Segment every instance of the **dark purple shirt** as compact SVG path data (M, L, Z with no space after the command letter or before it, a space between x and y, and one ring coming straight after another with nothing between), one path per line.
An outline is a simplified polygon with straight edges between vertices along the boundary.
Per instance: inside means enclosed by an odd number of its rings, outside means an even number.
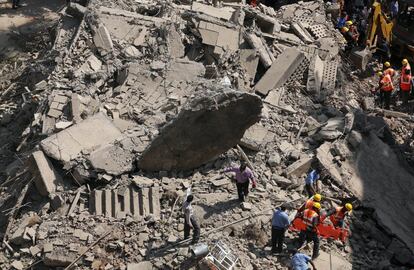
M246 167L246 169L242 172L241 172L239 167L231 167L225 169L224 172L234 172L235 174L236 181L239 183L244 183L250 180L253 180L254 177L252 172L250 169Z

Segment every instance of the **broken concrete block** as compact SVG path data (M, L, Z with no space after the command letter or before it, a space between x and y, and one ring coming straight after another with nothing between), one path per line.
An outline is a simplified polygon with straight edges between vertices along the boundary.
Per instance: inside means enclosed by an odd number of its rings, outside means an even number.
M110 35L109 32L106 27L102 24L100 24L97 28L93 36L93 41L99 52L102 56L106 55L111 52L113 51L113 43Z
M99 171L103 171L109 174L117 176L123 174L123 173L132 171L135 167L135 156L132 152L122 148L122 146L118 144L108 144L101 147L91 153L88 158L93 168Z
M231 7L227 7L217 8L210 5L206 5L199 2L193 2L191 8L193 11L198 12L227 21L229 21L232 17L235 10Z
M282 176L276 175L272 175L272 177L271 179L277 183L277 185L283 188L287 188L288 186L292 185L292 181Z
M314 42L314 40L310 34L307 31L301 24L296 22L292 22L291 25L291 26L293 30L300 39L306 43L309 44Z
M153 270L154 268L151 262L147 261L143 261L139 263L129 263L127 266L127 270Z
M41 195L46 196L56 191L56 187L60 184L62 184L62 180L61 176L57 173L49 159L46 157L42 151L36 151L32 153L32 164L33 164L32 168L36 176L34 181L37 189Z
M337 138L343 134L345 126L345 118L343 117L333 117L335 118L330 118L325 125L321 128L319 132L318 132L312 137L316 140L321 141L329 140L333 140Z
M244 9L245 15L245 17L249 19L254 19L256 26L260 29L262 33L274 34L275 33L280 32L281 28L280 24L276 19L271 16L262 13L255 9L251 8L246 8Z
M245 211L250 211L252 208L252 204L247 202L243 202L241 205L241 208Z
M309 169L313 160L313 158L308 156L304 157L303 157L289 166L290 167L286 168L286 174L288 177L295 176L299 177L307 172Z
M275 88L281 87L287 80L295 71L299 66L306 56L301 52L296 49L292 48L288 48L280 55L277 58L263 76L258 82L255 86L255 91L259 92L260 94L267 95L269 91Z
M43 253L49 253L53 251L53 244L51 243L45 243L43 246Z
M218 89L215 91L203 90L198 91L194 97L185 105L175 119L164 127L144 152L138 162L139 169L148 170L155 170L188 169L197 167L226 151L231 147L238 143L246 129L259 120L259 116L262 108L262 103L259 97L246 93L225 89Z
M35 214L26 218L22 221L20 222L18 227L14 232L10 238L10 242L14 244L19 245L23 244L25 242L33 240L31 238L26 236L27 230L26 232L26 227L33 226L33 225L41 223L42 221L38 215L36 214Z
M13 267L13 269L19 270L23 270L24 268L24 266L22 262L18 260L16 260L11 263L11 267Z
M182 42L181 36L175 27L171 27L169 31L168 32L168 45L170 54L169 55L173 58L179 58L184 57L185 53L185 48Z
M265 142L265 139L269 132L267 128L263 127L261 124L256 124L247 129L243 137L240 142L241 145L252 150L256 151L260 151L262 147L262 146Z
M314 260L313 261L317 269L322 269L343 270L352 270L353 268L352 264L344 259L343 259L341 255L336 253L337 252L332 251L331 254L321 251L318 257Z
M363 71L365 71L368 63L372 58L372 53L369 49L365 49L361 50L358 48L356 48L351 51L350 58L351 60L356 66L357 67Z
M74 76L77 77L81 76L83 74L96 72L100 70L102 66L102 62L94 55L93 54L89 56L79 69L78 69L74 72Z
M221 49L225 51L229 50L230 51L235 51L239 49L240 31L236 30L204 21L200 21L198 26L198 30L201 36L203 44L213 46Z
M37 246L31 246L29 249L30 252L33 257L34 255L34 257L41 253L41 249L36 245Z
M145 43L145 39L148 32L148 30L146 27L142 29L139 34L137 38L134 39L133 44L133 45L138 47L143 45Z
M59 131L65 129L73 124L73 122L72 121L68 122L70 121L60 121L55 124L55 129Z
M269 49L264 41L253 33L248 33L244 34L244 37L250 46L257 51L260 61L263 65L266 68L270 67L275 59L273 55L274 54L271 54Z
M72 253L68 253L64 254L58 252L58 251L54 251L50 253L46 253L43 259L43 263L47 266L56 267L63 267L67 266L73 261L76 259L76 255Z
M321 166L337 184L343 184L343 181L340 173L337 166L334 162L334 158L330 151L332 143L326 142L320 146L317 150L317 154L316 156Z
M150 187L154 185L154 180L151 179L146 177L140 176L134 176L132 180L132 181L137 187L141 188L146 187Z
M203 77L205 73L205 68L203 64L196 62L183 59L178 59L175 61L171 62L167 71L166 76L166 81L172 82L175 81L192 81Z
M124 53L126 57L131 58L137 58L141 56L142 55L141 53L136 47L131 45L132 46L129 46L124 49Z
M49 156L57 160L64 162L68 162L77 157L84 151L98 148L99 146L109 144L122 134L103 113L98 113L98 114L87 119L43 140L40 144L44 152Z
M319 95L321 88L322 84L324 67L324 63L320 58L318 55L315 55L311 62L309 66L307 85L307 91L310 93Z
M259 60L259 58L256 54L256 51L252 49L241 49L240 52L240 65L245 69L246 73L250 78L250 79L254 79L256 75L257 68Z
M67 13L70 15L77 17L81 19L83 19L85 12L86 14L87 8L77 3L70 2L67 6L66 10L66 14Z

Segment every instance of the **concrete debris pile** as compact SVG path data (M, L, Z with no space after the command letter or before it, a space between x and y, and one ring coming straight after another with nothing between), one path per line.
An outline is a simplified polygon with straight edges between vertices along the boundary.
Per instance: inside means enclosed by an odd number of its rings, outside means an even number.
M0 185L0 226L2 230L3 248L0 252L0 264L13 269L23 269L33 264L48 268L76 266L80 269L192 269L197 263L188 246L177 245L184 231L184 219L179 207L189 186L196 199L194 211L200 221L204 241L211 247L221 245L232 251L232 261L238 269L285 269L287 258L269 258L270 217L266 215L250 216L284 201L294 201L289 208L295 208L304 201L303 180L310 168L319 168L322 173L321 194L338 202L352 201L363 206L354 210L351 222L352 237L345 243L323 240L321 256L315 262L319 269L355 269L399 269L396 265L413 265L414 237L410 230L414 208L396 212L414 200L403 190L412 186L412 171L403 168L392 148L384 143L383 119L366 115L359 106L357 93L350 87L338 94L342 81L338 75L344 66L339 53L343 48L341 36L332 24L340 9L335 4L313 1L285 5L276 10L261 4L255 8L240 1L227 1L215 6L199 1L122 1L108 2L91 0L86 7L72 2L62 12L51 51L42 56L45 60L32 65L45 74L26 86L22 96L18 83L1 92L0 100L14 100L23 112L13 115L1 109L0 149L2 154ZM241 160L248 162L258 181L258 186L240 207L234 199L235 186L222 169ZM384 163L375 160L379 155L392 162L392 169L383 174ZM2 142L18 130L19 140L10 145ZM53 70L41 69L49 62L53 63ZM254 240L247 232L254 223ZM381 199L385 192L393 193L386 201ZM287 237L292 240L297 234L288 231ZM337 205L324 201L324 208ZM13 123L13 117L27 119Z

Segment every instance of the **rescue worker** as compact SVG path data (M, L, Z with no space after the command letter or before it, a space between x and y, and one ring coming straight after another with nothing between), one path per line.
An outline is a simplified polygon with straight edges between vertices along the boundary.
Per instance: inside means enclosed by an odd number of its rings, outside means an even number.
M335 227L339 227L344 228L345 224L344 219L345 221L345 217L349 215L351 212L353 208L353 207L351 203L346 203L345 206L337 207L327 211L326 216L330 218L330 220Z
M318 181L320 178L320 176L317 170L311 168L308 173L307 177L305 179L305 189L308 194L308 196L309 198L316 194L319 189L318 188Z
M376 74L380 77L379 86L377 90L379 89L380 93L380 100L381 106L382 104L385 109L390 109L391 95L391 94L394 89L394 85L393 87L391 76L388 74L384 74L383 72L379 72Z
M196 218L193 213L193 209L191 204L194 198L193 195L189 194L191 195L187 195L183 204L184 220L184 239L188 239L190 234L190 231L192 228L193 232L193 236L192 243L194 244L198 242L199 241L200 233L200 228Z
M238 167L232 167L228 168L223 171L224 173L229 172L234 172L235 174L236 183L238 195L238 198L240 202L244 202L246 197L248 196L249 190L249 183L251 180L252 184L252 188L256 188L256 182L254 178L254 176L251 170L247 167L245 163L243 163Z
M297 211L298 211L298 215L306 209L311 209L313 205L315 201L316 202L320 203L322 198L321 194L316 194L310 198L303 204L302 205Z
M405 69L404 72L406 73L401 74L400 81L400 88L403 102L403 106L407 108L408 106L408 102L409 96L412 86L412 80L409 69Z
M403 59L402 62L402 67L401 74L406 74L405 71L406 69L410 70L410 76L411 74L411 68L409 63L407 59Z
M273 214L272 221L272 253L281 253L283 249L283 246L285 235L286 230L289 228L290 224L289 218L286 212L286 207L282 205L280 209L276 209Z
M317 270L316 266L315 265L310 257L302 253L301 253L296 249L292 250L292 252L293 255L291 259L290 266L287 268L290 270L310 270L310 268L308 268L308 263L310 263L313 269L313 270Z
M396 75L396 71L392 68L390 62L386 61L383 66L383 73L385 74L389 74L391 77L392 78Z
M320 203L314 202L311 209L306 209L303 213L302 218L306 226L306 229L300 232L299 237L298 244L298 248L301 248L305 241L313 241L313 250L312 259L318 258L319 254L319 238L317 232L317 227L320 221L319 213L321 208Z
M359 37L359 33L356 26L354 25L352 21L348 20L350 21L346 21L345 25L349 30L349 31L352 35L353 40L355 40L355 42L358 42Z
M346 50L350 50L351 49L357 45L356 40L354 38L353 34L350 32L348 27L342 27L341 30L341 32L347 42L347 46Z

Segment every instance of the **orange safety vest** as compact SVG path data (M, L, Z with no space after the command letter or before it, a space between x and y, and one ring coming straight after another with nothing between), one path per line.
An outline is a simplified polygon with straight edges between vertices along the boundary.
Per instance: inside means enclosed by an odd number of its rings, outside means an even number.
M330 216L330 218L331 222L335 225L337 225L339 221L343 220L346 214L346 212L341 212L341 211L343 207L337 207L336 209L336 213Z
M409 63L406 64L408 65L402 66L401 74L405 74L405 70L408 69L410 70L410 75L411 73L411 68Z
M392 82L391 76L388 74L387 74L381 79L380 84L381 82L381 90L385 92L389 92L394 90L394 88Z
M400 89L403 91L410 91L411 89L411 75L402 74L401 76L400 83Z
M313 203L314 203L313 199L309 199L306 201L305 208L308 209L309 209L313 207Z
M392 77L394 77L396 72L395 71L393 68L387 68L384 72L384 74L387 74L391 76Z
M314 218L318 218L318 216L319 216L317 212L311 209L306 209L304 212L303 216L303 220L306 225L307 225L307 229L313 227L313 224Z

